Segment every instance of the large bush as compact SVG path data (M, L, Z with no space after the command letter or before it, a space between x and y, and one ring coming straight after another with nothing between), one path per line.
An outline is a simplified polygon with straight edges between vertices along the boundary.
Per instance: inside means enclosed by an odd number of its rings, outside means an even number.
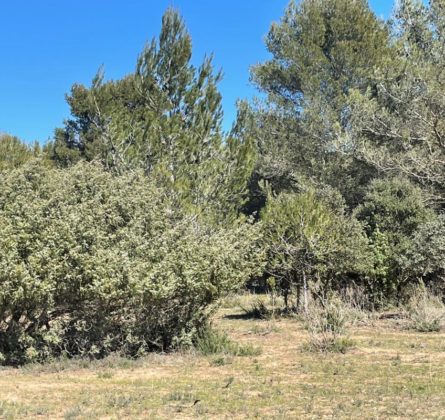
M410 274L410 277L423 280L421 281L439 295L445 296L445 214L433 218L419 227L416 232L411 243L411 246L404 255L400 256L399 262L404 271Z
M420 232L425 230L425 224L433 222L437 217L433 210L428 208L422 190L403 178L378 179L370 183L363 203L355 209L355 216L364 223L374 256L374 266L368 277L368 285L371 296L378 300L399 300L405 294L409 293L410 287L424 275L415 266L421 267L417 261L413 266L413 262L421 258L425 259L425 253L429 255L427 240L422 240ZM437 243L439 237L432 235Z
M182 213L178 204L167 192L157 188L140 172L116 176L92 164L80 163L67 170L47 169L34 161L18 169L1 175L0 186L0 357L4 363L17 364L30 360L41 360L54 355L85 355L99 357L113 351L121 351L129 356L153 349L166 350L191 339L205 319L210 305L223 294L236 288L259 267L256 250L257 229L249 224L240 223L229 229L205 226L195 218Z

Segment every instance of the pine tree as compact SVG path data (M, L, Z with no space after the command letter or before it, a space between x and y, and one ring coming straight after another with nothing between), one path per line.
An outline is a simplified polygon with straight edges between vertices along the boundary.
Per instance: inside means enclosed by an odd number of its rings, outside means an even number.
M305 0L301 2L291 2L280 22L272 25L266 41L267 48L272 55L270 60L253 68L253 80L261 90L267 94L267 103L255 111L258 128L256 134L260 144L260 155L259 176L270 180L277 190L288 189L298 189L298 185L310 178L317 183L326 183L341 190L352 206L359 200L360 185L366 183L370 176L367 166L352 158L351 153L355 146L350 134L350 111L348 101L350 90L354 88L364 92L372 83L375 69L383 66L388 55L388 30L384 23L379 20L364 0Z
M104 74L101 69L94 79L90 88L75 84L67 99L71 108L72 118L67 121L64 128L57 130L53 150L54 159L61 164L70 164L80 159L99 160L111 170L119 172L143 168L146 174L155 178L188 205L197 208L213 205L228 213L241 206L246 182L252 168L253 152L252 142L239 135L242 130L240 120L229 135L223 134L221 96L217 86L222 76L221 72L214 72L211 57L206 57L197 69L191 64L192 50L191 38L180 15L170 8L163 17L160 36L147 45L138 58L135 72L118 81L104 81Z
M5 134L6 135L0 135L0 172L14 169L24 164L34 157L42 156L40 146L37 142L32 146L23 142L17 137Z
M373 91L355 92L351 101L354 136L359 139L361 157L382 172L405 177L419 184L431 192L431 198L443 203L445 199L445 104L443 93L445 86L445 76L443 70L445 66L445 2L441 0L433 0L428 7L419 2L408 0L402 0L395 16L392 33L393 55L385 70L380 72L376 78L376 87Z

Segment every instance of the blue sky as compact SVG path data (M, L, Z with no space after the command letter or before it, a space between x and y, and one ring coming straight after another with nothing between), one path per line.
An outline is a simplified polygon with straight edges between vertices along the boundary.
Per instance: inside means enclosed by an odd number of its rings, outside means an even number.
M193 40L194 60L198 65L206 53L214 53L214 62L217 68L223 68L224 79L220 86L225 114L225 127L229 127L236 113L235 103L238 98L251 98L256 92L249 82L249 67L268 58L263 40L272 21L279 20L289 0L75 0L0 0L0 52L2 59L0 71L0 131L16 135L29 142L36 140L44 142L51 138L54 128L60 126L70 113L64 97L74 82L89 84L100 65L104 65L107 78L117 79L133 71L137 56L146 42L159 33L162 14L167 7L174 6L182 12ZM388 16L392 8L392 0L371 0L370 4L379 16Z

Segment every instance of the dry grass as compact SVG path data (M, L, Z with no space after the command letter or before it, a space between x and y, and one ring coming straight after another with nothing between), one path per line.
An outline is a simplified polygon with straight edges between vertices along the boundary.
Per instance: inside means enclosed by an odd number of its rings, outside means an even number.
M197 418L312 418L411 419L444 418L445 408L445 333L417 333L399 328L392 320L376 321L373 326L358 326L351 329L351 335L357 346L346 354L317 354L301 352L301 346L307 339L307 333L300 322L292 319L283 319L274 321L247 319L239 309L227 305L218 314L215 324L226 331L233 340L263 348L261 355L249 357L202 356L195 354L153 355L135 362L114 358L92 363L82 361L60 362L43 366L30 366L20 369L0 369L0 418Z

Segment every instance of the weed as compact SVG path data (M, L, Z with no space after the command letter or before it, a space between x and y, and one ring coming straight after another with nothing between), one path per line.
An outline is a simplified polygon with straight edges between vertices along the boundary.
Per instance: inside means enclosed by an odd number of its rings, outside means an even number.
M250 305L250 307L245 307L241 306L241 308L244 312L247 318L256 319L271 319L273 314L271 310L267 306L264 300L260 298L256 298Z
M273 332L275 333L279 331L279 328L274 324L270 323L267 326L257 325L255 323L249 331L250 334L263 335L267 335Z
M409 302L406 308L409 321L409 328L419 332L439 332L442 327L442 323L445 318L445 307L440 298L431 294L424 290L415 295Z
M237 356L255 356L261 354L261 349L257 347L247 344L240 344L231 340L226 333L216 331L210 328L206 328L201 334L196 341L195 347L201 354L206 355L223 354Z
M304 315L304 324L309 333L309 342L304 345L303 349L307 351L330 352L345 353L348 349L354 345L353 341L342 336L346 333L346 327L349 315L341 299L337 296L331 296L330 299L321 299L313 302Z
M338 337L326 335L314 335L316 336L311 336L310 340L302 345L302 350L307 352L336 353L340 353L344 354L351 348L355 346L355 341L350 339L346 337Z
M131 396L125 395L111 395L108 400L108 404L110 407L119 409L120 408L124 408L129 406L135 402L135 398Z
M228 356L219 356L210 361L211 366L223 366L229 364L231 364L233 361L232 357Z
M185 402L191 402L196 400L195 396L192 392L188 391L180 391L176 390L168 395L167 399L168 401Z
M97 377L100 379L111 379L113 376L113 372L109 371L100 371L102 372L98 372Z
M64 415L64 419L67 420L73 420L81 416L82 415L82 411L81 407L77 406L75 406L65 411Z

